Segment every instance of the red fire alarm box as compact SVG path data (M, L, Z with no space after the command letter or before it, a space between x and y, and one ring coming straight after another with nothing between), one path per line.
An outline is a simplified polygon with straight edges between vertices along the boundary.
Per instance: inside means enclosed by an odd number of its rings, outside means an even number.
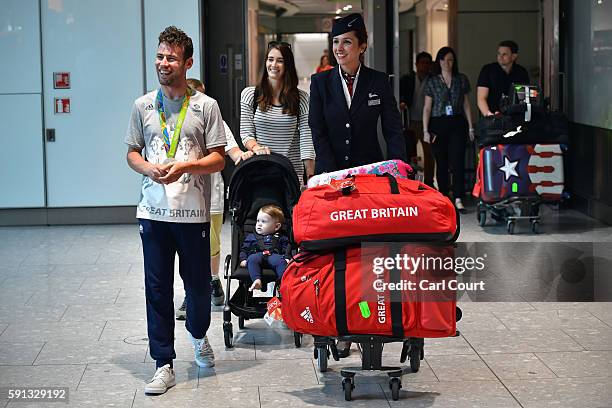
M70 89L70 73L68 72L55 72L53 73L54 83L54 89Z
M70 98L54 98L54 108L55 114L70 113Z

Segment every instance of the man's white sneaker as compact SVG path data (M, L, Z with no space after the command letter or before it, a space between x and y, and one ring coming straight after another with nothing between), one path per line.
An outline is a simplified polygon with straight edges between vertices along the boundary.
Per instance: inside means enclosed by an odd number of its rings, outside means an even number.
M201 339L196 339L190 334L192 333L187 332L190 339L194 347L195 359L196 364L200 367L204 368L213 367L215 364L214 354L211 346L206 335Z
M165 393L168 389L176 385L175 374L174 370L169 366L171 365L167 364L157 369L151 381L145 385L144 392L147 394L161 394Z
M463 204L461 199L460 198L456 198L455 201L455 206L457 210L461 212L465 211L465 208Z

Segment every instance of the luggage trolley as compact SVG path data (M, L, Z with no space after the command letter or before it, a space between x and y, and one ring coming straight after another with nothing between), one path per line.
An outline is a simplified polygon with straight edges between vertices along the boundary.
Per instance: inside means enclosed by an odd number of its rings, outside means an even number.
M540 222L539 207L543 201L538 197L527 197L515 196L493 204L488 204L480 200L477 206L477 212L476 212L478 224L482 227L486 226L487 212L491 212L491 218L496 221L501 222L506 222L508 234L514 234L515 228L517 221L525 220L531 223L531 231L535 234L540 233Z
M348 341L358 344L361 352L361 366L344 367L340 371L342 378L342 386L346 402L352 400L352 392L355 388L354 375L361 374L386 373L389 378L389 386L393 400L397 402L402 384L401 377L408 372L418 372L421 362L424 358L424 338L410 337L406 338L393 336L375 335L343 335L336 338L340 341ZM320 372L326 372L328 367L328 360L331 354L335 361L340 361L334 337L314 336L314 357L317 361L317 366ZM409 359L409 366L387 366L382 364L382 354L385 343L402 342L402 350L400 356L400 363L404 363ZM460 235L460 215L456 210L457 228L451 242L453 246ZM456 305L455 312L455 318L458 323L462 317L462 310ZM456 329L454 337L460 336L460 332Z
M558 112L549 112L547 101L543 100L538 86L512 83L508 97L502 99L501 114L480 119L478 126L478 143L480 150L478 169L477 185L472 194L479 199L476 214L480 227L485 227L488 211L494 221L506 222L508 233L513 235L517 221L527 220L531 225L531 231L536 234L540 232L539 206L544 203L557 203L568 197L564 191L563 156L567 149L568 137L568 127L566 117Z
M343 367L340 371L342 378L342 387L346 401L352 401L352 392L355 388L354 378L356 374L384 373L389 376L389 386L393 400L397 402L402 384L401 377L408 372L418 372L421 362L424 358L424 338L410 338L406 339L388 336L372 335L349 335L337 337L339 340L350 341L359 344L362 357L362 366ZM326 372L328 359L331 353L335 361L339 360L334 340L327 337L315 337L315 344L314 355L317 360L318 367L320 372ZM410 366L382 366L382 354L385 343L399 342L403 343L400 359L400 363L404 364L408 358ZM462 316L461 308L456 307L456 321L460 320ZM457 329L455 337L461 335Z

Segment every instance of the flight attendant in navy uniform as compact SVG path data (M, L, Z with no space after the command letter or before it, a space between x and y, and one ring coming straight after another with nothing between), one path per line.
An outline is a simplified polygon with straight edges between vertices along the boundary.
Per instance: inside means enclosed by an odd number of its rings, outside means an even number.
M383 154L377 136L377 124L380 117L384 137L386 141L388 158L406 161L405 143L402 132L400 114L386 73L367 68L362 62L364 53L367 47L367 33L362 16L356 13L334 21L332 30L334 55L339 64L337 68L313 75L311 79L309 113L309 125L311 129L316 154L315 173L330 172L384 160Z
M397 103L390 86L387 74L367 67L362 63L364 53L367 47L367 33L362 16L355 13L343 18L335 20L332 30L334 55L339 64L337 68L316 74L311 77L309 112L309 125L311 129L316 156L315 165L315 174L330 172L384 160L377 134L379 117L387 147L388 158L406 161L405 141L402 132L400 116ZM337 345L339 357L349 356L351 342L339 341Z

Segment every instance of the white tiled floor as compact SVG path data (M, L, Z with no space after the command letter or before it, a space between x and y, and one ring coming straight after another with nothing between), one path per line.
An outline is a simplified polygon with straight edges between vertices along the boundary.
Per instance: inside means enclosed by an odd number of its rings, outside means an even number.
M330 406L375 407L555 407L559 406L612 407L612 302L570 302L581 282L565 270L545 269L559 260L557 255L541 260L542 244L570 242L600 243L590 260L611 264L597 254L611 254L612 229L573 211L544 208L541 235L532 235L527 225L518 225L516 235L507 236L504 225L477 226L473 209L463 218L460 242L503 243L493 247L500 260L507 255L517 266L510 271L492 267L488 278L494 287L485 298L461 297L464 319L457 324L462 336L455 338L426 340L425 359L419 372L405 375L399 402L392 401L385 377L358 378L353 402L344 402L338 370L349 361L358 362L357 356L340 362L330 361L330 371L318 374L312 354L312 340L306 335L302 349L295 349L290 331L269 329L262 321L252 321L241 331L235 322L236 349L224 350L220 308L214 308L210 336L218 362L214 369L198 369L192 361L192 350L182 323L176 324L177 386L161 397L144 396L142 387L154 372L154 364L148 355L141 251L137 225L0 228L0 386L57 386L70 387L70 407L94 406L139 407L147 406L191 407L195 406L232 407ZM612 286L605 270L597 270L595 275L580 276L590 294L600 294L603 285ZM400 344L391 344L384 351L385 362L398 364ZM229 251L230 225L226 222L223 232L222 260ZM175 304L182 302L182 284L177 274L175 286ZM2 400L0 406L60 406L56 404L23 404ZM531 302L527 300L550 300L554 302ZM484 299L489 302L469 302Z

